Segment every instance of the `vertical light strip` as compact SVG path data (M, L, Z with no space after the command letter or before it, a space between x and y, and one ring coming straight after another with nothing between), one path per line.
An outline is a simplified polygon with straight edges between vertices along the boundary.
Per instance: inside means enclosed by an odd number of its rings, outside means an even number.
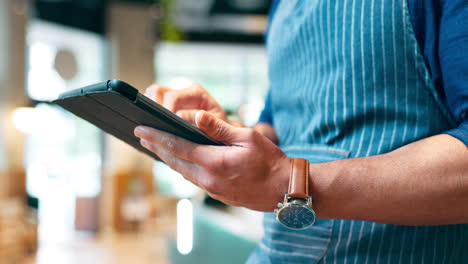
M399 80L398 78L397 65L398 64L397 60L398 58L396 48L397 44L396 41L397 37L396 32L396 14L395 1L392 1L392 50L393 62L394 84L394 99L393 97L395 115L393 124L394 123L391 136L390 145L390 149L394 148L396 133L398 127L398 123L399 105L401 102L397 99L399 99L398 91L400 87L397 84ZM405 57L406 55L405 47L403 47L404 53L403 59L405 64L407 60ZM405 30L403 30L403 39L405 39ZM404 129L406 131L407 124L406 119ZM406 95L405 97L405 103L408 103ZM407 84L405 90L405 95L407 90ZM405 77L405 85L407 80ZM405 115L407 119L407 111ZM403 135L407 134L403 131ZM405 66L405 72L406 70L406 65ZM402 27L405 29L405 26ZM402 141L405 142L405 140Z
M313 91L317 91L318 97L318 102L320 102L326 97L323 95L324 89L324 84L325 66L325 62L326 58L323 50L319 51L318 64L320 72L320 76L321 82L316 81L316 85ZM317 23L319 28L317 39L320 39L320 48L323 49L325 38L323 22L324 17L323 13L325 2L326 1L322 1L318 4L323 6L319 6L319 12L316 16L317 19L315 23ZM316 140L320 141L326 133L322 129L320 121L324 119L321 116L318 120L319 135ZM319 111L324 112L324 108ZM326 104L324 103L320 103L321 105ZM325 111L329 111L326 108Z
M315 113L317 108L317 103L314 97L314 90L312 89L317 79L317 63L319 40L315 37L313 35L316 31L314 22L313 17L309 15L304 21L304 34L302 38L306 40L307 56L307 60L309 60L308 67L308 71L306 76L304 80L304 97L308 99L305 100L305 105L304 109L311 113ZM302 130L307 131L307 137L312 138L312 140L315 140L315 132L314 128L316 125L313 118L308 118L306 123L307 127ZM313 7L307 5L307 12L311 15L316 8L318 3L316 1Z
M324 55L328 57L328 59L324 60L324 66L325 70L328 74L327 80L324 85L325 87L325 99L324 122L324 126L327 132L324 134L325 138L329 136L330 132L333 133L330 127L329 120L329 112L330 114L329 105L329 98L330 94L331 82L331 78L337 78L333 73L332 75L333 69L333 64L332 58L333 58L331 46L331 39L332 39L331 35L332 29L330 20L331 14L330 15L331 6L330 1L327 1L326 10L326 27L327 35L324 39L325 42L322 44L325 44L328 50L328 54ZM334 4L337 5L337 3Z
M343 72L342 79L342 90L343 88L342 97L343 113L342 117L343 123L347 118L347 94L345 91L345 87L347 87L346 83L347 79L347 75L346 44L347 42L345 41L346 37L347 22L346 17L347 19L347 0L344 0L343 15L342 14L343 19L342 28L343 26L342 33L342 63L344 70L343 68L342 74ZM341 148L345 147L346 140L342 140ZM346 130L344 128L343 133L346 133ZM347 146L348 149L351 146Z
M189 254L192 250L193 246L193 207L191 201L187 199L183 199L178 202L177 207L177 248L180 254L185 255Z
M406 239L406 235L408 230L405 228L403 231L403 233L400 246L400 250L399 261L398 263L402 264L403 262L403 258L404 252L406 249L406 247L404 245Z
M336 264L337 263L338 249L341 242L343 227L344 220L337 220L340 221L340 225L339 229L338 240L336 243L334 250L334 264ZM337 221L336 219L335 221Z
M447 226L444 228L448 229L444 232L444 241L445 246L443 248L443 256L441 264L442 263L446 263L446 259L447 255L446 256L448 244L448 239L449 227Z
M311 33L310 39L314 41L313 50L314 55L313 58L313 62L314 68L312 77L312 83L308 85L309 89L308 96L309 100L311 100L311 104L313 104L313 108L311 113L316 113L319 109L320 102L317 94L318 88L318 80L322 74L318 71L321 69L320 61L319 61L321 53L322 39L319 34L320 26L319 27L318 15L313 15L308 20L309 26L306 28L309 28ZM313 118L310 125L315 127L311 131L313 132L312 135L313 140L318 140L321 135L320 118ZM316 14L319 7L320 2L317 0L315 7Z
M356 64L355 57L356 57L355 52L355 31L356 27L355 23L356 13L356 1L352 1L351 22L351 31L350 40L351 70L351 75L352 97L352 118L353 122L352 129L352 135L351 140L350 147L354 152L355 146L355 142L357 134L357 124L356 117L357 109L356 86L356 79L355 62ZM357 153L353 153L354 155Z
M362 113L363 115L363 120L367 120L367 98L368 88L367 84L368 84L366 77L366 53L364 49L365 43L368 44L367 39L364 35L365 28L364 19L366 16L365 10L366 8L365 1L362 1L361 9L360 22L360 44L361 76L362 80L361 87L362 85L363 109ZM365 139L364 137L366 133L367 129L362 131L360 138L358 142L358 150L357 148L356 156L360 157L361 155L362 148L364 144ZM369 137L367 135L366 139ZM362 233L359 234L362 235Z
M371 152L372 150L373 152L373 148L372 146L374 143L375 132L377 124L377 91L376 78L377 80L376 73L376 65L375 44L375 36L374 31L375 19L374 12L375 0L371 0L370 27L370 32L371 40L370 38L371 47L372 69L372 77L373 99L373 104L374 114L372 130L369 142L370 143L368 149L367 153L364 155L369 156Z
M381 0L381 11L380 15L381 19L381 30L380 35L381 35L382 67L383 80L382 86L386 88L387 82L387 71L386 67L387 65L386 52L387 52L385 43L386 43L385 35L386 31L385 24L385 8L386 4L385 0ZM378 145L377 153L381 153L382 148L385 141L387 126L387 100L388 100L387 95L387 91L385 90L383 95L384 99L383 108L384 114L383 121L383 126L380 141Z
M299 61L306 60L307 52L306 39L304 39L303 30L304 17L303 13L306 12L300 1L297 1L293 7L294 11L293 15L297 17L294 20L294 25L299 26L294 30L297 30L296 37L295 36L297 46L293 46L292 50L296 52L289 65L298 65L293 61ZM294 111L304 111L303 105L304 107L303 93L306 88L303 84L304 84L304 75L302 71L306 71L299 68L294 68L297 72L301 71L303 74L295 74L294 78L294 82L291 83L291 86L297 90L297 98L301 98L295 100L297 103L297 109ZM304 124L298 125L298 128L293 130L295 132L290 134L290 142L294 141L295 138L299 138L301 136L300 132L304 131ZM306 124L308 122L303 122Z
M340 68L338 51L339 50L338 45L339 44L338 37L338 28L340 27L338 24L339 10L338 8L341 1L337 3L336 2L334 13L335 13L334 24L333 31L334 29L334 54L333 58L335 63L334 69L338 72L339 66ZM336 131L337 130L341 130L339 125L337 123L338 105L337 107L338 102L338 98L337 97L338 93L337 86L337 82L340 78L337 76L335 76L333 87L334 91L333 92L334 99L333 120L333 125ZM343 90L344 86L340 89Z

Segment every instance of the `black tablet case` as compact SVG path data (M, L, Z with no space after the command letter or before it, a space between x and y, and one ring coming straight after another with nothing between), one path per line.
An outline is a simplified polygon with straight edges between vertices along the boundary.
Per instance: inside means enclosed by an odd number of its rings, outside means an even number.
M122 81L115 79L74 90L61 94L58 99L52 102L97 126L106 132L120 139L129 144L138 150L154 158L159 160L159 157L141 146L139 140L134 134L135 127L142 125L152 127L181 137L199 144L216 145L224 145L224 144L211 139L193 125L141 94L136 89Z

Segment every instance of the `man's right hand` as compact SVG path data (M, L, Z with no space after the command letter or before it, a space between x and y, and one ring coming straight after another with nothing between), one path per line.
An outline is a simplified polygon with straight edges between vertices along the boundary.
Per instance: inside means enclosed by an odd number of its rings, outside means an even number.
M196 84L193 84L186 88L177 90L155 84L146 89L145 95L179 116L195 125L195 115L200 110L204 110L212 114L216 117L234 126L240 127L244 127L243 123L229 121L225 112L218 102L200 85ZM277 145L278 143L278 139L274 129L270 124L263 123L259 123L253 127L256 131L268 138Z
M195 115L200 110L204 110L212 114L216 117L226 122L228 122L226 113L217 101L201 86L197 84L193 84L186 88L178 90L154 84L146 89L145 95L176 114L182 118L187 120L193 124L195 123Z

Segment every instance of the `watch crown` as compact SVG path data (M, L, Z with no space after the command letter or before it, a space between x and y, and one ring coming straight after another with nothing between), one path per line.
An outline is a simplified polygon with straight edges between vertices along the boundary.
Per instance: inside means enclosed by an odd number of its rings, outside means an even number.
M282 208L283 206L283 204L282 203L278 203L277 206L278 208Z

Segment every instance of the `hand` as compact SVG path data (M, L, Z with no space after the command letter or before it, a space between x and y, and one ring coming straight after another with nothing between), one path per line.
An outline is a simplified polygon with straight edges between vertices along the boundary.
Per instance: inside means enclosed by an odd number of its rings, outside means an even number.
M197 84L193 84L185 89L177 90L155 84L147 88L145 94L148 97L169 110L175 113L182 118L185 119L194 124L195 114L200 110L204 110L211 113L216 117L224 121L228 122L226 113L217 101L201 86Z
M231 144L228 146L220 146L200 145L152 128L139 126L135 130L135 135L140 138L143 146L156 154L169 166L180 173L188 180L207 191L209 195L216 199L235 206L241 206L260 211L272 212L287 190L289 178L290 159L286 157L282 151L268 139L251 128L243 128L230 125L213 114L205 111L197 111L194 116L195 125L213 139Z

